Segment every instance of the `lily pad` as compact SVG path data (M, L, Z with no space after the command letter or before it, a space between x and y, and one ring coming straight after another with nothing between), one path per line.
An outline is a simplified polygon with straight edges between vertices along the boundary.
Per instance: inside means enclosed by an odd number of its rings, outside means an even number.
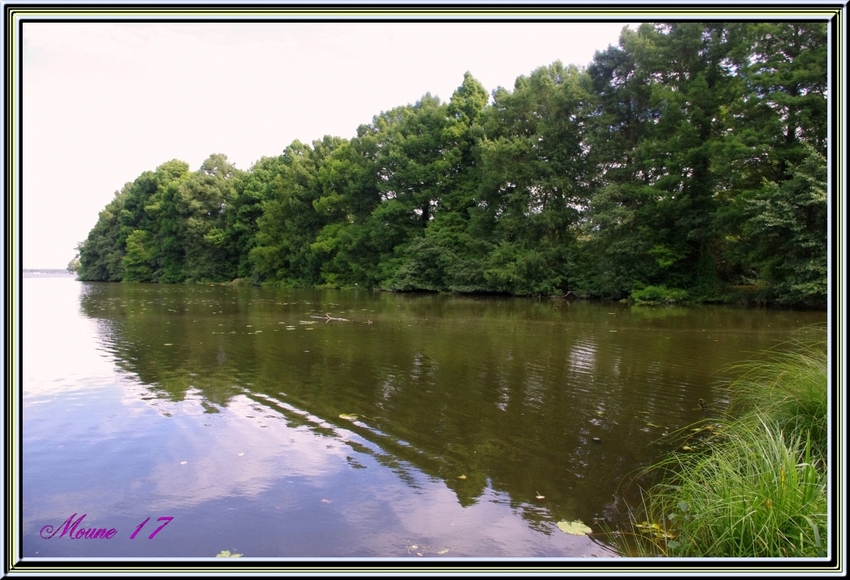
M561 521L557 523L558 528L564 532L569 534L582 536L592 533L592 529L579 520L576 520L571 522Z

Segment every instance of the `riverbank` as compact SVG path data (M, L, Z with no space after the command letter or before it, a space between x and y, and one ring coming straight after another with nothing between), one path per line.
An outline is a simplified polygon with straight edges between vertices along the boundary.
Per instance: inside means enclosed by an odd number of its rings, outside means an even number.
M649 490L642 505L631 514L634 533L622 535L621 552L631 555L657 555L679 557L825 557L827 553L827 419L827 357L824 342L797 342L790 351L770 351L765 359L739 365L740 377L729 385L730 405L725 418L692 425L674 435L681 438L679 450L649 470L663 474L663 479Z
M543 298L569 300L585 300L601 302L617 302L630 304L654 306L675 305L721 305L826 311L826 304L817 304L798 302L785 302L774 300L767 288L756 285L727 285L711 296L698 296L681 289L669 289L663 286L646 286L634 291L627 297L621 299L591 295L570 290L563 293L517 294L508 292L482 291L438 290L419 288L404 290L392 288L337 284L297 285L279 281L272 281L258 283L245 278L236 278L229 281L216 281L204 280L183 282L191 284L232 286L241 287L250 286L294 289L301 288L311 288L323 290L347 290L356 289L400 293L447 294L466 296L493 296L527 298Z

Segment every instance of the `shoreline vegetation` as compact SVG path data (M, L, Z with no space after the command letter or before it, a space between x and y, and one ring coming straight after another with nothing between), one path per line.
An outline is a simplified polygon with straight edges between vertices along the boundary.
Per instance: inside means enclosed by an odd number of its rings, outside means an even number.
M564 65L558 61L517 78L512 89L498 87L490 93L468 72L447 103L427 93L418 102L378 113L350 139L326 136L309 144L295 141L278 156L262 158L246 171L235 168L222 153L213 154L193 173L184 161L171 160L127 183L104 208L69 266L81 280L174 283L240 283L282 287L357 288L527 296L567 296L648 303L742 303L789 307L825 308L827 300L827 31L825 22L645 23L636 30L623 29L618 45L597 52L589 66Z
M724 416L691 425L670 436L680 443L677 451L640 474L657 476L656 483L642 493L642 504L629 510L633 532L613 534L619 553L628 556L659 556L713 558L770 557L826 557L828 544L827 526L828 434L827 357L825 341L798 341L767 353L764 359L738 365L739 377L729 385L729 406Z

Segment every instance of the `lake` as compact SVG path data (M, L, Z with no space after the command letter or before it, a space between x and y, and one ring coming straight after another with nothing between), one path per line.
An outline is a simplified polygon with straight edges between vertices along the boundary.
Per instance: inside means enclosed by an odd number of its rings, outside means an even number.
M712 306L659 307L563 300L390 293L358 290L285 290L250 287L77 282L72 276L24 274L22 281L22 540L24 557L212 557L224 550L258 558L569 558L617 556L605 531L626 524L625 503L639 496L634 474L675 447L663 435L722 411L730 366L795 337L816 336L826 313ZM556 523L580 521L594 530L587 536L561 532Z

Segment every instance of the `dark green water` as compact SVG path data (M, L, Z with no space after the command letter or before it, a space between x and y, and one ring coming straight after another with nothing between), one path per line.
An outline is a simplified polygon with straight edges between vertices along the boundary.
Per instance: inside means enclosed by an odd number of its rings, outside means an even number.
M360 291L279 290L206 286L81 283L69 277L23 277L23 547L25 557L211 557L225 549L252 557L302 557L459 558L615 556L602 529L623 524L623 501L637 493L629 475L671 449L660 436L706 416L697 403L703 397L715 411L723 408L721 382L730 376L724 369L826 321L824 313L709 307L646 307L566 301L397 294ZM111 539L46 538L45 525L59 530L72 514L87 515L77 528L115 528ZM587 536L568 535L557 528L557 522L580 520L595 532ZM150 518L133 540L129 537L146 518Z

